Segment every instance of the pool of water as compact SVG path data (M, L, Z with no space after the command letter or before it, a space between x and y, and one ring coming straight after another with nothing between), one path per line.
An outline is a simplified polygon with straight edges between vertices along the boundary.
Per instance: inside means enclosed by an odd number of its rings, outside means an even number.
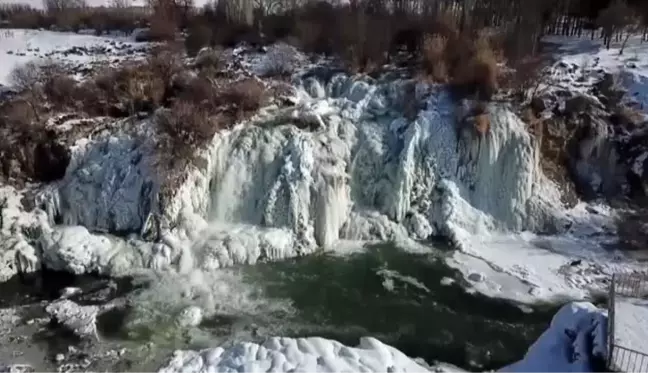
M557 307L542 305L530 308L466 291L457 272L445 265L440 254L415 254L404 252L389 243L368 247L366 251L343 257L324 254L295 259L283 262L262 264L245 269L246 280L261 284L270 298L289 299L297 311L287 323L302 327L302 330L286 330L284 335L296 336L315 335L330 337L351 345L357 344L359 337L368 335L394 346L410 356L423 358L427 361L444 361L471 370L495 369L522 357L528 347L547 327Z
M557 308L551 305L523 306L507 301L489 298L466 290L459 274L444 264L442 250L431 254L408 253L389 243L366 247L361 251L343 256L324 253L283 261L221 270L216 277L204 274L195 279L152 280L149 285L134 292L129 307L103 316L99 326L104 337L139 344L153 343L157 346L155 356L163 356L178 348L200 348L231 344L243 340L260 342L267 336L318 336L332 338L349 345L356 346L361 336L373 336L413 357L423 358L429 363L442 360L473 371L495 369L521 358L529 346L546 328ZM182 309L193 304L211 311L199 325L187 328L179 326L175 319ZM202 288L199 292L187 290L191 281ZM155 365L141 365L150 369ZM175 295L185 293L186 297Z

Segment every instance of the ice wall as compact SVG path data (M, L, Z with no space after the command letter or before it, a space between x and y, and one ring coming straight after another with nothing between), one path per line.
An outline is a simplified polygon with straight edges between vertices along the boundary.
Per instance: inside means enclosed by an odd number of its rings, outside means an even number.
M322 78L311 76L295 81L298 91L294 107L267 107L250 121L217 135L207 149L202 149L171 198L162 199L147 137L105 134L81 141L73 150L73 160L63 180L46 188L37 199L39 208L48 212L49 222L34 245L51 266L77 272L92 270L108 273L133 267L175 268L180 270L201 266L209 268L296 256L322 248L333 248L339 239L425 239L438 233L447 236L461 249L463 237L485 230L541 230L555 225L561 207L554 186L543 178L537 167L537 149L523 122L502 103L489 106L490 131L481 134L464 118L462 107L443 89L401 80L374 80L338 74ZM79 264L78 247L83 247L83 264ZM86 227L82 229L63 227L58 224ZM153 125L144 121L142 129Z

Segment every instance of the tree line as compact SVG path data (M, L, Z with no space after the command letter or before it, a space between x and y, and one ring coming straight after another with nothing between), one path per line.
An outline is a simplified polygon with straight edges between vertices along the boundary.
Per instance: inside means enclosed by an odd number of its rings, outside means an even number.
M99 33L116 29L128 32L138 27L148 26L150 40L184 41L187 52L193 56L206 46L232 46L243 41L253 45L283 41L308 52L337 56L350 68L357 71L371 72L388 63L416 63L424 75L436 81L447 82L470 91L492 92L506 82L527 81L540 64L537 59L541 38L546 35L561 35L575 37L601 38L609 48L613 41L626 42L631 35L642 33L645 40L648 23L648 2L639 0L219 0L198 8L192 0L149 0L145 8L132 7L128 0L116 0L108 7L88 7L84 0L44 0L44 10L40 11L17 5L0 6L0 19L4 27L56 27L63 30L94 29ZM510 66L523 72L512 78L498 68L504 60Z

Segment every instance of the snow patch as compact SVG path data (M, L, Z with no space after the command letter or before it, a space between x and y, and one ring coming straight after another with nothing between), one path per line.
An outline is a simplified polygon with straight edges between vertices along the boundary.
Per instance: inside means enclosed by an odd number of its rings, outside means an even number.
M294 339L290 338L272 337L262 344L250 343L239 343L231 348L225 349L220 347L201 351L177 351L167 364L157 372L166 373L181 371L186 372L200 372L204 371L223 372L241 371L250 372L266 372L270 371L293 372L340 372L351 371L374 372L422 372L427 370L396 349L370 337L361 338L359 346L355 348L345 346L338 342L316 337Z
M633 298L617 295L614 302L615 308L614 343L619 346L627 348L644 353L648 353L646 346L646 341L648 341L648 299ZM647 366L643 359L639 358L635 359L626 358L622 349L614 352L615 355L612 364L618 364L617 368L633 372L645 370Z
M41 60L48 58L77 66L85 66L102 61L110 62L124 52L113 47L118 43L125 49L135 50L141 48L142 44L136 45L130 37L107 36L103 37L79 33L46 31L42 30L14 29L1 29L0 34L0 85L10 85L10 73L16 67L30 61ZM102 53L94 53L95 49ZM127 58L134 58L132 54ZM69 53L72 49L75 53Z
M500 372L590 372L594 371L594 359L605 359L607 355L607 313L590 303L579 302L564 305L553 318L549 327L530 348L523 359L500 370Z

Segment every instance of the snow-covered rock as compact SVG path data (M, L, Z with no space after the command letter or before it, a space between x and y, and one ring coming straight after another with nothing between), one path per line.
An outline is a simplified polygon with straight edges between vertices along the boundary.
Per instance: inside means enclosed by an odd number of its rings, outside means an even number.
M377 372L423 372L427 370L399 351L373 338L367 337L361 339L358 347L354 348L345 346L338 342L316 337L295 339L275 337L271 338L261 345L253 343L239 343L230 348L226 349L220 347L201 351L177 351L169 362L157 372L163 373L180 372L200 372L204 371L223 372L243 371L248 372L267 372L271 371L286 372L344 372L348 371Z
M554 372L590 372L595 371L595 359L600 364L607 356L607 313L590 303L582 302L568 304L562 307L554 317L549 327L530 348L523 359L500 370L500 372L535 372L539 371Z
M69 300L65 299L50 303L46 308L46 312L59 323L71 331L76 335L82 338L98 338L96 323L96 319L101 307L92 305L88 306L81 306Z
M0 363L0 373L31 373L35 371L35 369L31 366L27 364L16 364L4 365Z

